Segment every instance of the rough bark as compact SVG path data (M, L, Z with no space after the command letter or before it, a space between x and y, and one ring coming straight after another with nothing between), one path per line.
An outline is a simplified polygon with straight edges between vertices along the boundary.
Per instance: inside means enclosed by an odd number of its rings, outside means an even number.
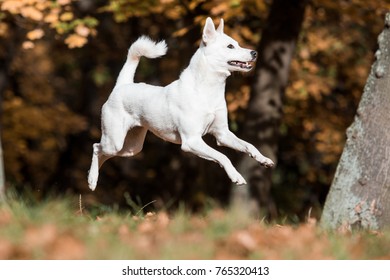
M378 38L379 48L375 55L376 59L372 67L353 123L347 130L347 140L332 183L324 208L321 220L322 226L335 229L341 226L351 228L356 227L360 228L377 229L390 226L390 114L390 13L387 13L385 21L385 28Z
M290 65L304 17L304 13L307 2L306 0L273 0L267 24L262 33L262 39L258 49L259 57L257 65L256 81L253 86L245 123L241 136L256 146L263 154L276 162L278 146L278 134L282 113L282 101L286 85L288 81ZM270 194L272 169L263 169L251 158L243 157L238 166L239 172L247 179L248 185L243 187L234 187L232 194L234 202L245 205L250 205L250 211L257 213L260 207L266 211L268 216L275 217L277 213L276 208ZM251 203L247 203L250 198Z

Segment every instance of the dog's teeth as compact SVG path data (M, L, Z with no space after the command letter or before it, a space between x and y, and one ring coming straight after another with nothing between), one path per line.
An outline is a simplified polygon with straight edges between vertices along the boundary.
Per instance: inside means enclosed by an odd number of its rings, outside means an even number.
M250 62L246 61L247 62L239 61L229 61L229 64L235 66L246 69L248 69L252 68L252 66Z

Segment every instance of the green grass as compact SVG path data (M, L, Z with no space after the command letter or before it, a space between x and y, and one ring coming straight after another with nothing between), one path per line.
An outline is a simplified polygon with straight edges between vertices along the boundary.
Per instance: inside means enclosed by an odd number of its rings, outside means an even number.
M390 232L386 231L378 233L364 231L341 233L324 231L314 224L286 225L269 224L249 217L239 209L224 210L218 209L210 209L206 213L194 215L182 209L169 216L166 212L152 213L144 213L141 206L135 211L122 212L105 207L80 208L78 198L58 199L50 199L39 203L14 197L0 203L0 259L390 259Z

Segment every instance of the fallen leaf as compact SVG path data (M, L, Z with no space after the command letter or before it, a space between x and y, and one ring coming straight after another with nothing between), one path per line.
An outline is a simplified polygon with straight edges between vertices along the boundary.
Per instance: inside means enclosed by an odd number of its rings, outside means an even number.
M237 245L242 246L245 250L250 251L254 250L256 247L256 242L250 234L246 231L238 231L234 236L234 238L237 243Z
M69 3L73 0L57 0L57 2L58 4L63 6L66 5L71 4Z
M74 16L72 12L66 12L64 13L60 16L60 20L63 21L71 21L74 17Z
M48 251L48 258L51 259L63 260L66 259L81 259L85 258L85 246L82 242L71 235L67 234L68 235L64 235L57 239L55 241L51 247L47 249Z
M12 221L12 215L9 210L8 212L5 208L4 210L0 211L0 226L4 226L10 224Z
M90 33L90 29L84 25L82 24L80 25L79 25L75 28L75 32L79 35L83 37L88 37L88 36Z
M7 11L13 14L16 14L20 12L20 8L24 6L26 4L22 1L8 0L9 1L4 1L1 6L1 10L3 11Z
M43 18L43 13L34 7L30 6L24 6L26 7L22 7L20 10L21 15L26 18L29 18L36 21L41 21Z
M24 241L25 245L28 249L31 249L39 247L43 247L50 244L55 240L58 235L57 229L54 225L50 224L48 224L38 227L30 227L26 229Z
M67 44L69 48L78 48L84 46L87 42L88 40L84 37L77 34L71 34L65 39L65 43Z
M44 31L41 29L35 29L27 33L26 37L30 40L36 40L42 38L44 35Z
M4 240L0 239L0 260L3 260L12 258L13 251L13 247L11 243L7 240Z

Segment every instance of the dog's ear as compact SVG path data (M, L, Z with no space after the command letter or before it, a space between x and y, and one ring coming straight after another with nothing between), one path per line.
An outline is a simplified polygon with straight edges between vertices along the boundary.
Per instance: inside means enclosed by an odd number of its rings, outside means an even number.
M220 33L221 34L225 33L224 32L224 21L221 17L219 25L216 31Z
M206 23L203 30L203 34L202 38L204 43L207 44L207 42L209 42L213 40L216 35L216 32L214 24L211 18L209 16L206 20Z

